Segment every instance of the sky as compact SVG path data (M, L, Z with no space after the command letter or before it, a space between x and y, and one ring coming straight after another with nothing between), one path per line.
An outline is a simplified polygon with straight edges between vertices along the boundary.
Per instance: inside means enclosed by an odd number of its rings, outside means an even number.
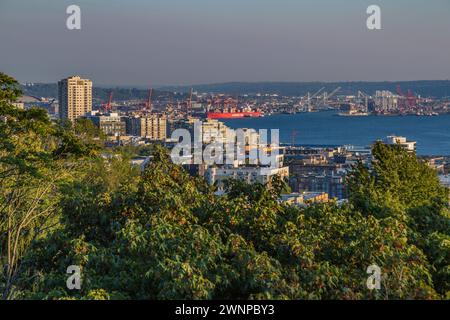
M236 81L381 81L450 79L450 0L69 0L0 0L0 71L10 74L22 82L55 82L62 78L75 74L92 79L96 85L119 85L142 86L203 84ZM66 8L74 3L81 8L81 30L68 30L66 26ZM382 30L367 30L367 6L380 5Z

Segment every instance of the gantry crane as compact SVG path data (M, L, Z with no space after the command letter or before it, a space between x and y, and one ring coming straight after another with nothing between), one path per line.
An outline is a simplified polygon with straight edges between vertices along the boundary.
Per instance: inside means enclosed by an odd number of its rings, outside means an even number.
M323 101L325 105L335 94L341 90L341 87L338 87L329 94L328 95L325 91L324 95L324 99Z

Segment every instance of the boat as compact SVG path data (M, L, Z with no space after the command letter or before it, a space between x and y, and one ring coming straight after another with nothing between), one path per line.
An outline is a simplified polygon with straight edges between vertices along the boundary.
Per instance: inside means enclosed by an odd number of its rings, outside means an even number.
M339 113L336 115L341 116L349 117L356 116L369 116L369 113L365 112L350 112L348 113Z
M227 119L238 118L257 117L261 117L262 113L258 111L245 111L241 112L207 112L207 118L210 119Z

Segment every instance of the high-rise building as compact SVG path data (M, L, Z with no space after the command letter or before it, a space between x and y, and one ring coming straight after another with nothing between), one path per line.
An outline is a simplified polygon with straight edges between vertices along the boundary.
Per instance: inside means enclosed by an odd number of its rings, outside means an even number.
M376 108L380 111L387 112L391 112L398 111L399 105L399 96L394 94L393 93L389 91L384 90L382 91L376 91L374 100Z
M71 76L58 82L59 115L61 119L68 119L73 121L91 111L92 111L92 81L88 79L83 79L78 76Z

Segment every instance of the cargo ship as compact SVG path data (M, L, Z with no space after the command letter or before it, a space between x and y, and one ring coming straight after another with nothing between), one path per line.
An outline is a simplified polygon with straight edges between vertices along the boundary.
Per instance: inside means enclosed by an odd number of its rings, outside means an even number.
M244 111L240 112L207 112L207 118L210 119L225 119L236 118L257 117L261 117L262 113L258 111Z

